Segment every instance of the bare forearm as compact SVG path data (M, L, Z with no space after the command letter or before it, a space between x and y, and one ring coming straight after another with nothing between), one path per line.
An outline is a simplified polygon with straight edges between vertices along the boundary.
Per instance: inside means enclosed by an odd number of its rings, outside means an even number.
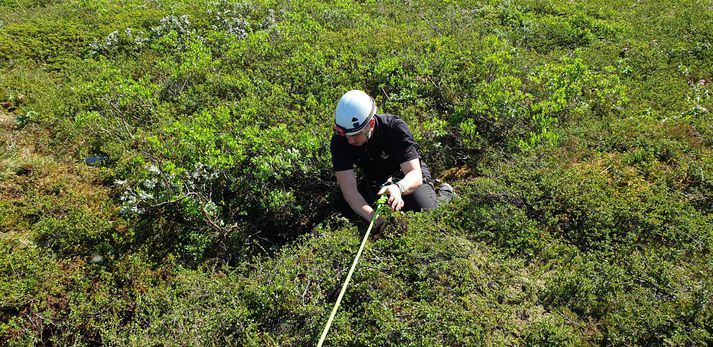
M357 192L350 193L344 194L344 198L352 209L359 215L366 220L370 220L372 215L373 209L365 200L362 195Z
M415 191L423 182L422 174L420 170L414 170L407 173L402 180L398 181L403 185L405 190L401 195L408 195Z

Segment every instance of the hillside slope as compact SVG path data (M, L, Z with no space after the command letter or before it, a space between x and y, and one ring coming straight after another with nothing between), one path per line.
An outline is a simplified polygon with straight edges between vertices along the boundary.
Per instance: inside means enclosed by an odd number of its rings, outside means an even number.
M394 213L383 235L370 240L327 339L327 345L713 345L713 82L713 9L709 1L397 1L113 1L0 1L0 289L0 345L315 345L367 225L340 213L328 147L335 101L345 91L357 87L373 94L380 109L406 119L435 175L455 185L459 198L434 211L417 214Z

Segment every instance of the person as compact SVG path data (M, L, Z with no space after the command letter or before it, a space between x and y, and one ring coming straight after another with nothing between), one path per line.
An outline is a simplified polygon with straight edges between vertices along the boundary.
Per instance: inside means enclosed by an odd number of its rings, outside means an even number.
M361 90L351 90L344 94L338 102L335 113L334 133L331 139L330 147L333 167L338 185L345 201L356 214L369 221L375 212L371 205L381 194L388 194L388 205L395 210L414 211L430 210L437 207L437 198L429 168L422 159L418 145L415 141L409 128L401 118L390 114L377 114L377 107L373 98ZM357 183L356 166L363 171L362 183ZM378 227L383 225L384 220L380 218L376 223Z

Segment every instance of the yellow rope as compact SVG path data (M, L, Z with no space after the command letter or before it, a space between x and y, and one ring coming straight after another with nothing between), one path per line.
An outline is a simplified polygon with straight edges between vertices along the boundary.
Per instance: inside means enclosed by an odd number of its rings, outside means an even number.
M321 347L327 335L329 329L335 316L354 270L363 250L372 228L379 214L382 205L386 202L387 196L383 195L377 202L376 211L365 234L357 254L348 273L347 277L343 285L339 295L330 315L329 319L323 331L317 347Z

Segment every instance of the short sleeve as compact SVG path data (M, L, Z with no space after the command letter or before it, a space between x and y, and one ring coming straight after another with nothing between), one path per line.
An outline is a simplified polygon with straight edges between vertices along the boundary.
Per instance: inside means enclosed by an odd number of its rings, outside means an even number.
M390 137L390 146L394 149L393 153L399 164L415 159L420 159L421 157L418 150L418 146L413 137L406 123L401 118L394 118L394 123L392 127L392 133Z
M330 145L330 149L332 157L332 163L334 171L340 171L349 170L354 168L354 161L353 156L351 152L348 147L349 145L345 138L334 135L333 134Z

